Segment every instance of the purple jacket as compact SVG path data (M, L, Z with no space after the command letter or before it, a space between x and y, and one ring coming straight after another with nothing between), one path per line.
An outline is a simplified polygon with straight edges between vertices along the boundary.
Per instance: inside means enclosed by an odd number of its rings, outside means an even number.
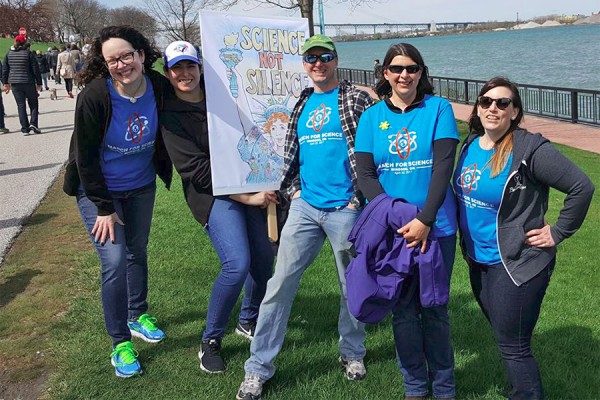
M345 273L346 277L348 304L350 312L359 320L366 323L378 323L392 310L400 296L405 278L417 274L419 275L420 302L423 307L433 307L447 304L449 299L449 278L444 264L440 247L435 237L430 236L427 252L421 254L419 246L409 249L403 236L396 233L397 229L414 219L418 211L417 207L382 193L369 203L356 222L349 236L349 240L355 245L356 256L350 263Z

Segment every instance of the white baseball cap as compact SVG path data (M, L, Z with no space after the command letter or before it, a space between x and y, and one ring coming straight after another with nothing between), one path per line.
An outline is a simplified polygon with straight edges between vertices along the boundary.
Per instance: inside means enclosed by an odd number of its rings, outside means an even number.
M198 52L194 46L190 43L186 41L176 41L169 44L165 50L164 57L165 65L170 68L180 61L184 60L188 60L196 63L201 64L198 56Z

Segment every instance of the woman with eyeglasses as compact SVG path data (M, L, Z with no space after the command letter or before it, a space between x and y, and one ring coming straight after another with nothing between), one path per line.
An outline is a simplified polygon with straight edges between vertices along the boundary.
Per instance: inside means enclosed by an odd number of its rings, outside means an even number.
M574 234L584 221L594 190L592 182L579 168L554 148L550 142L539 134L532 134L518 127L523 116L523 106L517 86L505 78L495 77L483 86L469 119L470 134L463 144L453 178L459 212L459 227L463 254L470 268L471 287L478 303L490 324L502 357L510 385L509 399L544 399L539 370L531 351L531 338L556 260L556 247L560 242ZM566 198L555 224L551 225L545 219L550 187L566 193Z
M376 85L376 91L382 100L363 114L359 122L356 140L356 153L359 187L370 202L383 192L389 197L402 199L420 209L415 218L396 231L404 238L406 248L423 253L429 249L428 242L432 234L439 244L447 277L437 284L448 288L455 255L456 239L456 205L449 182L452 174L455 153L459 138L455 118L450 104L442 98L433 96L433 88L428 79L428 70L419 51L411 44L401 43L390 47L384 59L382 77ZM426 308L421 306L418 271L413 269L413 274L405 279L396 305L393 309L393 326L398 362L404 381L406 399L426 399L430 380L435 398L446 399L455 397L454 364L447 305L442 305Z
M162 104L164 95L173 92L166 78L151 69L160 54L140 32L128 26L110 26L102 29L94 41L88 55L89 65L80 75L80 85L85 86L78 96L75 114L74 128L65 178L64 189L67 194L75 196L83 222L94 244L101 261L101 292L106 330L112 339L113 347L111 361L117 376L126 378L142 374L142 369L131 341L132 335L150 343L161 342L166 335L155 326L156 318L149 316L147 303L148 275L147 248L156 190L156 174L160 177L169 189L172 176L172 167L158 129L158 110Z

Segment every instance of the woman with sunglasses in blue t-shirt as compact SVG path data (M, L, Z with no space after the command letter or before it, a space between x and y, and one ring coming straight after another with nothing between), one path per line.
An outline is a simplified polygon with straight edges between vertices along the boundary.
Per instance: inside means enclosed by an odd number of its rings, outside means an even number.
M542 302L556 261L556 245L576 232L583 222L592 198L594 186L586 175L539 134L532 134L518 127L524 114L518 87L503 77L496 77L487 82L482 88L469 120L470 134L463 144L453 178L459 213L459 225L463 254L470 268L470 282L476 299L489 322L502 356L510 385L509 399L543 399L543 390L539 371L531 350L532 333L538 319ZM563 207L554 225L550 225L544 217L548 207L549 187L567 194Z
M411 250L426 252L428 240L435 238L440 246L448 279L438 284L448 287L455 256L456 240L456 206L450 185L455 153L459 138L456 123L450 102L433 95L433 88L428 79L428 70L419 51L411 44L401 43L390 47L384 59L382 77L376 85L376 92L383 99L360 116L355 145L359 187L369 201L384 192L392 198L401 198L420 209L417 217L398 230ZM393 327L399 367L404 378L406 399L426 399L430 380L435 398L452 399L455 395L454 362L447 305L425 308L420 305L418 271L405 280L399 301L393 310Z

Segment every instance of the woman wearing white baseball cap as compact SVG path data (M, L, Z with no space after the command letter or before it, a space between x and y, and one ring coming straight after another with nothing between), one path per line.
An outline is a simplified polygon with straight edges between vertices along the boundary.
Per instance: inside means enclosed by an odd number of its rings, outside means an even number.
M190 42L176 41L168 45L164 54L164 72L174 89L177 97L166 101L161 116L161 129L169 155L182 178L184 195L195 218L205 229L221 261L221 271L214 283L208 306L205 329L199 354L201 370L211 373L224 372L225 365L220 353L222 339L233 308L244 286L244 296L236 333L251 340L253 336L260 303L265 293L267 281L271 276L274 257L267 235L265 209L271 203L277 203L277 195L272 191L224 196L213 196L210 163L210 157L206 102L201 64L196 48Z

